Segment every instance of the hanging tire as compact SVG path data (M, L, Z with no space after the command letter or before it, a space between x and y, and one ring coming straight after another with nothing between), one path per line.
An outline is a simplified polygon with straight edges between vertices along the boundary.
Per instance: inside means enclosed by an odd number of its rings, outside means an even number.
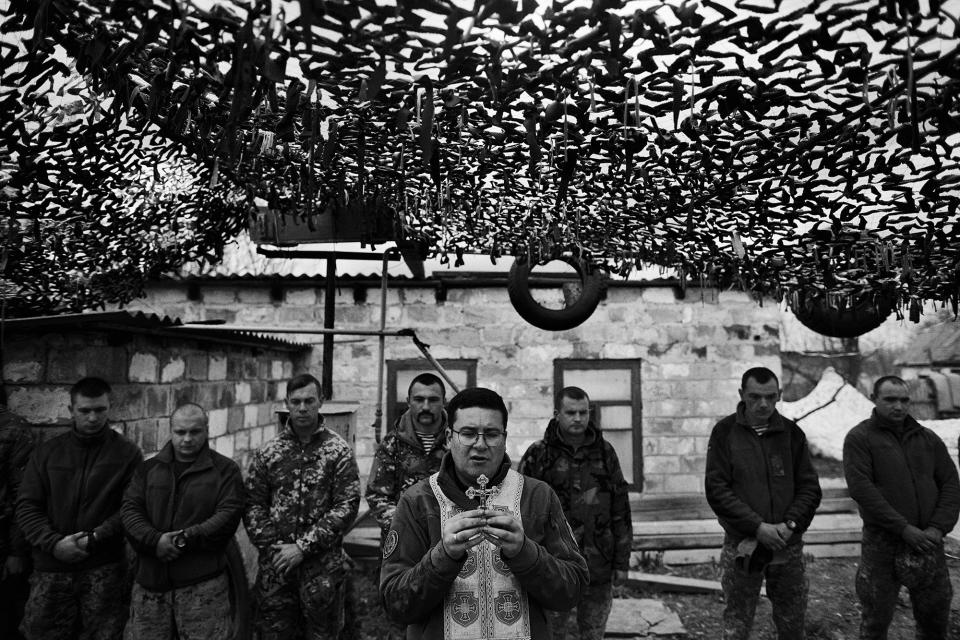
M581 294L574 303L561 309L552 309L541 306L532 296L529 280L533 267L526 256L515 258L508 277L508 292L511 303L520 316L532 325L545 330L560 331L573 328L581 324L592 315L604 293L604 280L602 271L584 260L578 260L569 255L558 258L575 268L581 283Z
M880 326L895 308L895 297L886 292L882 292L876 295L862 295L846 306L832 306L822 294L799 294L790 300L790 307L797 319L806 327L822 335L840 338L853 338L864 334Z

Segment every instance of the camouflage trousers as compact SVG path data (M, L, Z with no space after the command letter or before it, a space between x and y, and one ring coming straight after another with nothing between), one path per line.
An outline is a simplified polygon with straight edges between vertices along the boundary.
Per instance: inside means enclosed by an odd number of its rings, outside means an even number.
M725 539L721 554L722 586L725 604L723 614L723 640L747 640L753 624L761 586L765 578L767 595L772 605L772 616L779 640L802 640L805 636L805 616L807 604L808 582L805 573L802 543L788 546L785 553L785 562L769 565L761 572L751 574L736 567L734 560L737 552L737 544Z
M133 587L129 617L124 635L127 640L170 640L174 638L181 640L230 640L233 636L229 595L229 586L226 573L217 577L189 586L162 592L148 590L136 583Z
M74 572L52 572L34 571L30 580L31 590L20 629L28 640L63 640L74 638L81 640L118 640L122 635L126 617L125 568L122 563L111 563L100 567Z
M860 634L862 640L886 639L887 631L895 611L901 583L895 574L894 557L902 542L899 536L871 527L865 527L863 531L860 563L856 577L856 591L862 607ZM947 640L952 589L945 557L942 550L937 559L937 567L927 587L909 590L916 628L916 639L921 640Z
M345 626L344 604L346 592L343 562L339 555L332 554L317 559L311 558L305 560L295 570L292 578L284 579L278 577L268 560L261 558L254 594L256 605L254 624L259 640L337 640Z
M603 640L606 624L611 611L613 591L612 582L602 584L590 584L583 593L575 609L576 615L577 632L573 632L569 619L574 611L546 611L552 632L552 640L563 640L567 638L583 640Z

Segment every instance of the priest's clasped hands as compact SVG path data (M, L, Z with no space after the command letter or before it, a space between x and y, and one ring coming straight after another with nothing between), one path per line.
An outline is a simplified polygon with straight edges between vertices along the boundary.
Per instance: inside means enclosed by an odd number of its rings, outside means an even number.
M502 557L509 558L520 553L525 537L520 519L512 514L488 508L463 512L449 518L444 525L441 540L444 550L453 560L460 560L465 557L469 549L486 540L500 547Z

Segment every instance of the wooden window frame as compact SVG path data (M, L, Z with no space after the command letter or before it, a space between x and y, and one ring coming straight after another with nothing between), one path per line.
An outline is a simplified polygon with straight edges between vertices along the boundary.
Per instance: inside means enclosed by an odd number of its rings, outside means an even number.
M443 380L443 378L431 365L426 359L422 358L410 359L387 360L387 387L388 393L386 411L387 420L385 430L391 429L396 419L401 413L400 408L406 409L406 403L397 400L395 393L399 371L414 369L430 370ZM437 360L445 370L465 370L467 374L467 387L476 387L477 359L448 359ZM452 398L454 393L445 380L444 382L446 389L446 403Z
M630 405L633 411L632 431L633 435L633 482L629 484L630 491L639 492L643 490L643 447L641 377L642 360L635 358L618 358L588 359L560 358L554 360L554 396L567 385L563 385L563 372L570 369L589 370L627 369L631 371L630 393ZM623 406L625 401L596 401L591 398L591 419L597 415L597 408L602 417L602 406Z

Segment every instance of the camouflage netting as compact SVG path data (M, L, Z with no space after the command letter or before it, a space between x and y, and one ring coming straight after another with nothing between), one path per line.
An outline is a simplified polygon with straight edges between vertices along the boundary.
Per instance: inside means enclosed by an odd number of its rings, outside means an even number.
M17 117L3 127L3 195L6 273L23 307L83 307L97 301L128 301L141 277L185 259L216 256L225 238L247 223L257 197L312 224L337 212L363 218L362 229L387 219L397 236L424 239L433 254L529 255L538 260L572 252L618 275L649 262L676 268L684 278L738 285L765 296L824 299L833 308L878 299L917 315L922 299L957 304L960 287L960 149L960 1L917 3L906 0L813 2L441 0L302 0L298 3L165 0L10 0L4 30L21 41L3 49L3 108ZM79 73L90 92L70 118L49 94ZM187 178L171 186L170 165L187 166ZM74 60L75 73L58 60Z

